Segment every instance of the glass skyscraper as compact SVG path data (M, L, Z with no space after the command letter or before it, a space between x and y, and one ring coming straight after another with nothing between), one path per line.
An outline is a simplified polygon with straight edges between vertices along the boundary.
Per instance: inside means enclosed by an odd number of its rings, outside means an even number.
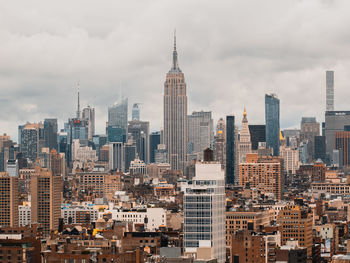
M235 181L236 174L235 176L236 168L236 143L235 138L236 140L235 131L235 117L232 115L228 115L230 116L226 116L226 184L235 184L236 180Z
M111 142L126 142L127 140L128 128L128 99L126 98L108 108L108 141Z
M275 94L266 94L265 97L265 110L266 132L266 144L267 148L272 148L273 150L273 155L275 156L279 156L279 144L280 122L280 101Z

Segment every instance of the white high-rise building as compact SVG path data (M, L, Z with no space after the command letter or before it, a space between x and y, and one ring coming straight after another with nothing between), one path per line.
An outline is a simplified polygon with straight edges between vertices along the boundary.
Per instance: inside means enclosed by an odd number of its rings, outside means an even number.
M297 148L293 148L284 146L281 146L280 149L280 154L282 158L283 156L284 162L284 169L289 173L296 174L296 170L300 169L299 168L299 151Z
M199 160L203 160L203 152L206 148L210 148L212 142L214 137L212 113L210 112L199 111L201 112L192 112L192 115L187 115L187 154L195 154L199 156Z
M247 154L252 152L252 149L251 138L248 124L247 115L246 109L244 108L243 118L242 121L242 126L239 135L238 149L239 163L244 163L246 160L246 156Z
M195 176L190 184L189 181L184 187L184 241L185 255L196 254L197 259L208 259L208 254L211 259L216 258L219 263L225 262L226 253L225 248L225 183L224 172L221 168L221 164L214 162L195 163Z

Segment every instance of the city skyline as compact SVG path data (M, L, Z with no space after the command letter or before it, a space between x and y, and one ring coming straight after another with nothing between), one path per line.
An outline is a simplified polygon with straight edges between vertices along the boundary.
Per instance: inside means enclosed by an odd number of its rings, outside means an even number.
M325 109L325 70L335 70L335 110L343 110L346 106L347 84L349 80L346 71L349 61L342 47L347 45L338 39L344 34L348 19L345 15L346 5L345 0L334 3L323 1L311 1L307 3L288 3L283 5L274 0L264 5L254 2L223 3L227 8L216 8L208 3L200 7L200 13L192 17L189 12L195 12L193 4L180 2L176 8L166 3L148 4L145 10L143 4L128 4L123 10L128 14L135 9L134 22L124 17L119 18L113 13L120 5L110 3L99 7L105 14L96 25L86 19L96 11L96 6L87 4L79 16L75 17L59 8L43 3L37 7L24 5L17 8L16 4L6 3L1 15L6 23L2 23L0 38L4 44L0 54L7 63L0 62L3 110L0 115L1 134L5 132L15 139L17 135L17 126L27 121L36 122L45 118L58 117L60 129L68 118L74 116L76 107L76 82L80 81L81 107L88 105L96 109L96 133L103 133L104 124L107 119L107 108L119 99L120 87L124 89L124 94L129 100L129 114L133 103L141 101L141 118L150 122L151 131L159 130L162 125L162 105L163 75L171 63L172 31L177 28L179 53L188 88L188 113L201 110L213 112L214 123L229 114L241 116L244 105L249 113L249 119L251 124L262 124L264 120L263 110L265 93L276 93L281 101L281 128L297 127L302 116L316 116L319 122L324 121L323 113ZM170 19L160 26L153 14L169 13L170 8L174 8ZM254 23L249 23L252 5L258 5L260 10ZM41 14L47 23L44 27L36 23L36 14ZM222 18L215 22L204 18L211 13ZM331 25L322 19L323 15L336 18ZM314 19L310 21L303 9L312 12ZM13 22L22 14L26 14L15 27ZM274 41L282 32L284 36L279 42ZM74 15L78 7L72 3L72 8ZM301 28L299 20L309 26ZM303 36L310 36L306 45ZM278 28L272 20L280 22ZM316 92L320 99L313 99ZM181 14L185 6L189 10ZM322 47L316 44L322 40ZM335 51L332 45L339 45ZM275 13L271 6L280 12ZM31 61L37 61L33 67Z

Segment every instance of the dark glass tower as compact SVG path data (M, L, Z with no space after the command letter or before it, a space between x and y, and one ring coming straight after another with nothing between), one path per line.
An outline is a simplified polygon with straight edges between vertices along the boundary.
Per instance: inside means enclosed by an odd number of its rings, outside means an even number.
M233 115L229 115L227 116L226 117L226 184L235 184L235 154L236 156L235 147L236 144L235 139L235 118Z
M266 142L266 126L264 125L249 125L250 137L251 135L252 150L257 150L259 142Z
M277 97L276 95L272 94L268 95L267 93L265 96L265 110L266 132L266 146L273 149L273 155L275 156L279 156L279 143L280 121L280 101Z
M160 143L160 136L161 136L159 131L155 132L152 132L150 135L150 163L154 163L155 161L155 150L157 150L158 143L159 145Z

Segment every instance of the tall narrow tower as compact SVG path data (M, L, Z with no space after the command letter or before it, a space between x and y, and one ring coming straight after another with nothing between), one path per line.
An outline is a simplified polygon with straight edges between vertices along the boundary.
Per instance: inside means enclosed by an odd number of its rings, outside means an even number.
M326 111L334 111L334 71L326 71Z
M186 158L187 148L186 150L187 136L187 104L186 85L184 75L178 65L178 60L176 46L176 34L174 37L174 45L172 67L166 76L166 80L164 86L164 144L166 145L168 154L168 161L173 169L184 169Z

